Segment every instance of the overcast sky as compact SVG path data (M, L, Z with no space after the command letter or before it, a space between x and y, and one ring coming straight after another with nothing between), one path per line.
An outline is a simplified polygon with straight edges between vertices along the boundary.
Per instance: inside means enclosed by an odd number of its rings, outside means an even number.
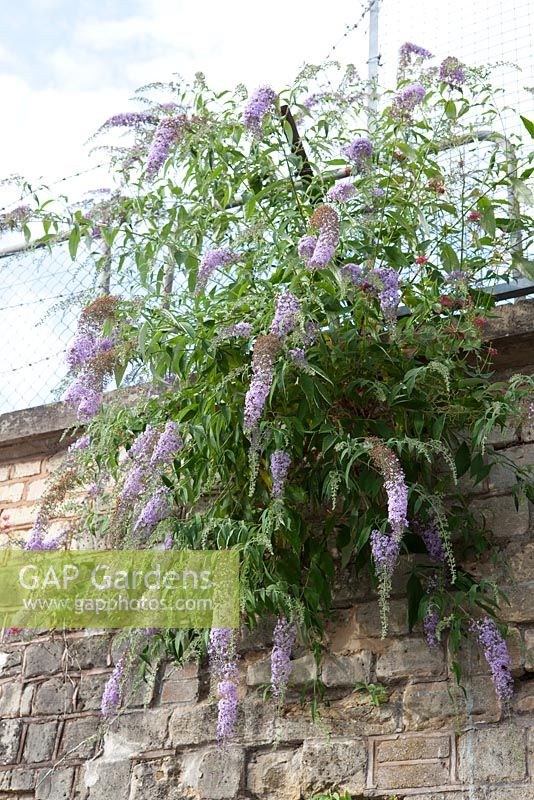
M190 79L197 70L205 72L209 82L227 87L243 81L252 88L262 81L279 88L289 82L303 62L320 63L348 26L358 20L368 0L340 0L319 4L274 0L261 5L247 0L188 2L181 0L4 0L0 4L0 91L4 116L0 132L0 178L14 173L51 178L66 175L90 164L84 142L107 117L129 107L133 91L141 84L170 78L176 72ZM525 54L532 51L532 17L527 0L477 0L469 5L462 0L448 0L447 4L432 4L425 0L381 0L380 43L385 62L392 68L397 48L406 39L425 45L444 58L452 47L456 54L471 60L491 57L525 61ZM339 45L336 54L353 62L365 75L367 54L366 18L357 31ZM524 41L525 52L516 49Z
M253 86L262 81L286 84L304 60L319 62L344 31L345 22L355 20L360 6L355 0L336 0L329 14L320 13L321 20L308 4L271 0L265 6L243 0L193 3L178 0L5 0L0 5L0 88L4 117L0 133L0 177L17 172L32 176L44 174L48 177L63 175L87 164L82 144L107 117L131 106L129 99L139 84L168 79L175 71L190 79L198 69L206 73L208 80L222 86L244 82Z

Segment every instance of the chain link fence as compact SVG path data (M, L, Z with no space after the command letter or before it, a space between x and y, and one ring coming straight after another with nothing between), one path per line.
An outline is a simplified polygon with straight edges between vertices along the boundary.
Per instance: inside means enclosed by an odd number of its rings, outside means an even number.
M399 3L394 0L376 0L378 4L378 37L369 30L369 15L363 6L354 16L362 19L356 27L352 25L331 50L331 56L342 61L353 62L364 76L367 63L378 62L378 85L391 85L395 78L399 47L407 40L430 49L439 59L452 54L468 64L499 64L494 75L496 81L503 89L507 108L501 117L499 135L524 134L518 114L532 118L534 114L534 7L527 1L519 0L506 4L492 0L470 4L456 0L440 5L421 0ZM16 246L0 251L0 329L3 333L4 355L0 369L0 414L57 400L65 383L67 371L64 358L65 350L75 334L79 310L97 284L93 259L81 250L76 262L71 261L66 243L55 245L51 250ZM112 277L112 290L126 293L134 288L124 272L120 284L116 275ZM477 159L486 161L488 154L487 143L475 143ZM521 280L520 292L524 294L529 287Z

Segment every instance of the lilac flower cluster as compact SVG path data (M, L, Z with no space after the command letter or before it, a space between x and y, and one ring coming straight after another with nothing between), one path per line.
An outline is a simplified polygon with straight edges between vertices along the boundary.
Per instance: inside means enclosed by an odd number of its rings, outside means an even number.
M157 118L151 111L131 111L116 114L111 117L101 126L100 130L117 127L136 127L143 124L154 124L157 122Z
M302 104L306 109L310 110L321 101L331 96L331 92L324 91L319 93L314 93L305 98Z
M437 634L437 628L440 621L440 617L438 611L435 607L429 607L423 620L423 627L427 644L431 647L438 647L439 641Z
M28 540L25 546L25 550L42 551L54 550L58 549L59 539L59 535L46 537L46 532L45 527L42 521L38 519L33 526Z
M168 487L159 487L150 498L141 510L133 529L134 534L140 537L146 542L158 524L169 516L171 512L170 493Z
M82 436L74 442L68 447L68 452L72 452L74 451L86 449L90 445L91 441L91 436L87 434Z
M69 368L73 370L81 368L91 359L102 353L107 352L113 348L114 344L114 340L110 337L99 337L93 333L82 330L77 335L74 340L68 348L66 354L66 360Z
M254 346L252 362L252 377L249 389L245 395L244 418L244 431L250 435L256 431L271 387L274 371L274 361L279 352L281 345L280 339L274 335L270 335L258 337Z
M238 682L238 672L235 633L231 628L215 628L211 630L208 648L209 667L212 683L216 684L218 698L218 711L217 734L218 740L221 745L227 744L235 735L235 729L237 720L238 702L237 688Z
M348 145L342 149L342 153L347 159L355 164L358 169L363 170L367 168L372 155L373 149L371 141L363 136L355 139Z
M350 180L345 180L337 183L329 189L326 196L329 201L333 202L346 203L355 194L356 190L353 184Z
M411 57L412 55L423 59L428 59L433 57L431 52L424 48L410 42L406 42L399 48L399 72L402 74L410 64Z
M301 237L298 243L298 252L299 256L305 260L309 260L313 255L317 242L317 237L312 235L306 235Z
M277 621L273 635L273 647L271 653L271 687L273 698L278 702L283 701L292 670L291 657L293 647L295 642L297 630L295 624L289 622L285 617L280 617Z
M285 450L277 450L271 455L270 466L272 481L271 495L274 500L283 496L287 474L291 463L290 455Z
M378 290L378 296L382 312L386 321L390 325L396 325L396 314L400 298L399 289L398 272L392 268L380 268L373 271L383 286Z
M410 121L412 113L418 104L423 102L426 92L423 86L418 83L413 83L403 89L395 96L392 108L392 112L395 117L401 120Z
M65 395L65 401L77 409L77 418L86 420L98 413L102 400L102 391L106 379L112 371L114 363L115 336L103 336L99 333L105 320L112 318L115 310L116 297L104 297L95 301L84 309L80 318L77 335L67 351L66 359L71 371L77 373Z
M149 176L154 176L166 161L173 145L180 139L187 124L187 120L185 115L164 117L159 123L157 127L147 156L146 171Z
M0 215L0 233L21 228L23 224L27 222L31 213L30 207L25 205L21 205L6 213Z
M263 130L263 121L266 114L275 101L277 96L274 90L269 85L264 85L255 90L249 99L243 111L243 122L246 128L250 131L257 137L261 137Z
M309 366L306 358L306 354L304 348L299 347L289 349L288 354L291 360L296 367L306 370Z
M156 443L158 436L158 431L154 426L148 425L136 438L132 444L128 452L128 456L135 461L143 463L149 463L153 449Z
M347 281L356 285L360 285L362 281L363 271L362 267L351 262L344 265L343 266L340 271L342 278Z
M463 66L457 57L449 56L444 59L440 66L439 73L439 79L443 82L445 82L454 87L460 87L465 81L465 72Z
M408 499L408 492L402 468L398 459L391 449L378 439L368 439L373 444L369 455L383 476L388 500L388 518L395 539L400 540L405 529L408 525L407 517Z
M178 426L176 422L172 421L168 421L154 448L150 462L152 467L157 467L169 464L184 445L183 441L178 431Z
M387 576L388 580L393 573L399 557L400 551L400 540L390 535L376 529L371 532L371 550L377 574Z
M252 324L245 322L241 322L221 329L218 338L221 339L226 339L235 337L242 338L249 338L253 332L253 328Z
M81 420L87 420L94 416L99 410L102 402L102 394L93 376L86 373L80 375L72 382L67 391L64 398L66 403L76 408L77 412L77 418Z
M511 673L511 659L506 642L500 633L494 620L485 616L483 619L473 623L473 629L484 652L484 656L491 670L491 677L498 697L505 706L509 705L513 692L513 679Z
M313 346L316 342L318 338L320 329L318 323L314 321L308 321L305 325L305 330L301 337L302 343L305 346Z
M101 714L107 718L113 718L117 713L122 702L123 684L126 665L124 655L117 663L112 673L105 686L101 701Z
M208 280L216 269L235 263L239 259L239 254L227 248L218 248L207 251L201 259L198 271L195 292L197 295L203 290Z
M323 205L317 208L311 218L311 225L319 230L319 237L305 237L299 241L299 253L304 257L307 267L312 270L325 268L334 254L339 241L339 216L331 206Z
M430 557L435 563L444 562L446 559L446 554L441 539L438 527L434 522L430 522L425 527L421 527L418 531L425 544Z
M296 326L301 308L298 298L290 292L287 291L282 293L276 298L275 307L275 313L270 328L270 333L278 337L282 337L292 332Z

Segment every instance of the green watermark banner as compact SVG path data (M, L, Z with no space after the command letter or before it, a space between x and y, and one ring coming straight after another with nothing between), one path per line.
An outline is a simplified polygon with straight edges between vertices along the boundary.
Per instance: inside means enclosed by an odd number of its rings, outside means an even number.
M84 551L37 551L1 550L0 555L0 623L5 627L30 628L166 628L239 627L239 555L237 551Z

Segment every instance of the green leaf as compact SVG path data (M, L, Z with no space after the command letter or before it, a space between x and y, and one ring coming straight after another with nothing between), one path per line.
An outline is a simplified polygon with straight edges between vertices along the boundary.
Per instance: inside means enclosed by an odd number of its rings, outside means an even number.
M455 104L452 100L448 100L445 105L445 114L448 119L455 119L457 115L457 112Z
M515 196L519 202L530 207L534 205L534 195L529 187L521 180L517 178L511 178L510 181Z
M485 231L489 236L494 237L496 230L496 223L494 214L492 206L489 204L485 204L481 209L481 222L482 226Z
M534 281L534 261L528 259L523 256L519 253L513 253L512 258L513 266L517 269L528 279Z
M460 477L466 473L469 468L471 464L471 454L469 448L465 442L463 442L457 451L455 457L455 461L457 472L457 476Z
M73 261L75 260L78 248L81 238L81 234L80 229L78 225L73 227L69 236L68 245L69 253Z
M457 255L455 251L451 245L444 243L441 248L441 258L444 268L449 272L458 271L460 267L460 263Z
M420 603L423 597L425 597L425 592L418 577L414 574L412 574L407 583L408 616L408 621L409 631L411 632L415 624L418 620Z
M525 117L521 115L520 114L520 118L531 137L534 138L534 122Z

